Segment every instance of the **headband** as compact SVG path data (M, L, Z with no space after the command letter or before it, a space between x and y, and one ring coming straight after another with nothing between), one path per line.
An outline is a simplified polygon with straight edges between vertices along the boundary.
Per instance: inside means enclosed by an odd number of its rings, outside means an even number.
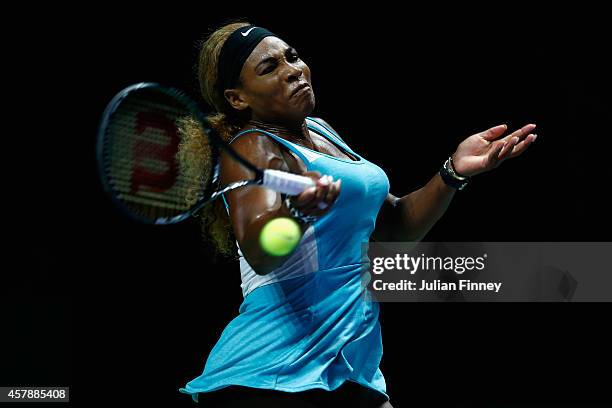
M252 26L245 26L233 32L224 43L219 56L217 85L222 93L226 89L234 87L240 75L243 65L255 47L267 36L276 36L264 28Z

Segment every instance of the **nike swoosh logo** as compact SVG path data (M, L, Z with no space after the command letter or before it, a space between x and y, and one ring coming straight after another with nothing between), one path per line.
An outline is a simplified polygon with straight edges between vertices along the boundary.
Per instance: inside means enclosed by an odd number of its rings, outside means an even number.
M252 30L256 28L257 27L253 27L251 28L245 32L241 32L242 36L246 37Z

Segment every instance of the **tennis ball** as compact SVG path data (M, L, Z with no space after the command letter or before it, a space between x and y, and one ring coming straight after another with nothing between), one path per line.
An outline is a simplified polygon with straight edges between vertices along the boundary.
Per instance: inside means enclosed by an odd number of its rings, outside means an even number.
M264 251L273 256L284 256L292 252L301 239L301 231L297 222L290 218L280 217L269 221L262 229L260 235L260 244Z

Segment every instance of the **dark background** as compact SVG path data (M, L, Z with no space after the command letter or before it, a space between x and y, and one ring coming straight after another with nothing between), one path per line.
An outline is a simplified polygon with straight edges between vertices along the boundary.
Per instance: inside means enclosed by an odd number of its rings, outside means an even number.
M137 11L99 7L71 19L46 21L26 53L45 64L32 66L34 79L51 90L40 95L45 127L23 142L36 144L33 166L27 166L24 201L33 204L13 235L15 263L8 269L2 288L3 346L0 385L71 385L73 400L79 405L116 400L140 406L157 401L172 406L192 406L190 399L176 390L201 373L206 356L242 302L238 265L230 261L211 262L211 250L202 242L197 222L162 228L139 226L120 217L102 191L95 170L95 142L97 123L107 102L121 89L135 82L154 81L182 88L198 98L194 69L199 38L228 18L246 17L254 24L267 27L295 47L311 68L317 105L314 115L328 120L352 148L387 171L394 195L405 195L426 183L463 138L504 122L512 129L535 122L539 138L526 154L474 179L468 188L457 195L447 213L424 240L436 241L609 241L608 189L611 108L609 66L606 61L610 35L600 9L550 9L543 12L526 8L405 10L354 6L335 13L314 4L288 3L254 12L237 7L208 13L203 7L150 8ZM385 351L382 368L394 406L536 406L611 401L604 394L610 365L609 308L601 304L382 304L381 319ZM44 207L34 201L45 196Z

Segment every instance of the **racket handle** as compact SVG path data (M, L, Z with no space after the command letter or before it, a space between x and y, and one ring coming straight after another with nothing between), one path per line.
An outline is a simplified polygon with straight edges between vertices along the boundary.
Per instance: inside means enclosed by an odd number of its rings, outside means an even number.
M298 195L306 189L315 185L314 181L310 178L278 170L270 169L266 169L263 173L263 185L275 191L290 195Z

